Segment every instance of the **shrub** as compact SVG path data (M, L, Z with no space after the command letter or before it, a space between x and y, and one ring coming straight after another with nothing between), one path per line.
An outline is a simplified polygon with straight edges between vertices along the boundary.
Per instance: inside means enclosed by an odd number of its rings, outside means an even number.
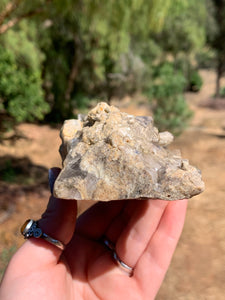
M190 75L189 88L190 91L196 92L200 91L201 88L203 83L202 77L200 75L197 70L192 70Z
M209 69L216 68L216 53L213 49L205 47L204 47L196 54L196 58L197 62L199 68L205 69Z
M187 104L183 95L184 90L186 85L186 80L181 72L175 70L174 65L166 62L157 66L153 75L153 82L148 92L152 105L153 112L156 125L161 131L168 130L177 135L181 133L187 125L192 113Z
M188 57L183 57L185 56L181 55L175 60L174 64L177 70L182 73L182 74L186 79L186 81L185 90L193 92L197 92L201 89L203 82L202 78L199 73L197 69L193 65Z
M40 120L43 119L44 115L49 111L49 106L45 101L42 89L41 68L41 63L42 59L41 54L34 42L28 34L29 29L26 27L21 30L14 31L10 30L1 38L0 43L0 101L1 105L0 109L12 117L16 122ZM20 26L24 27L24 23Z

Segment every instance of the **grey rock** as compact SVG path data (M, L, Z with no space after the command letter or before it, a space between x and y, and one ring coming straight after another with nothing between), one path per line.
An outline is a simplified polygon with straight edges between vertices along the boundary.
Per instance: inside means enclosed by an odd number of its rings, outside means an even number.
M54 196L65 199L104 201L124 199L136 199L149 198L171 200L189 198L200 193L204 190L204 184L201 178L201 174L199 170L189 164L188 160L182 158L179 151L171 151L166 148L173 140L172 134L168 132L159 133L157 128L153 126L153 121L152 117L137 117L119 111L116 107L107 105L106 103L99 103L96 107L89 112L87 116L81 116L76 120L66 120L61 130L61 135L62 143L60 150L63 162L63 168L56 181L54 187Z

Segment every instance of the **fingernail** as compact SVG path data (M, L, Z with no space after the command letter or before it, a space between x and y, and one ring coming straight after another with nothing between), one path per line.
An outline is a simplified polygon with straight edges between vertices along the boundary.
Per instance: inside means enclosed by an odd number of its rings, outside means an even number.
M53 193L54 183L58 176L61 170L60 168L56 167L49 169L48 173L49 185L51 193L52 195Z
M55 179L54 173L52 169L49 169L48 174L49 185L51 194L53 193L53 190Z

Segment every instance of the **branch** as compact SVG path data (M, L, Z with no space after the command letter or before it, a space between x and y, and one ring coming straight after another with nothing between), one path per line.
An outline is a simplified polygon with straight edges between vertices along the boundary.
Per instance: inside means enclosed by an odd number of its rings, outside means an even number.
M21 1L22 0L14 0L16 1L9 2L6 6L4 10L0 13L0 25L2 25L4 21L4 19L8 17L15 9L16 11L16 9Z
M37 9L39 10L31 11L29 12L20 16L13 18L15 19L10 20L6 23L1 25L0 28L0 35L4 33L18 23L23 19L34 16L35 15L39 14L43 12L43 9Z
M72 65L69 76L67 86L65 93L65 105L69 110L71 98L71 94L73 90L75 81L79 70L80 65L82 61L82 55L80 47L81 47L81 42L78 36L75 36L74 41L74 50L75 48L74 56L73 60Z

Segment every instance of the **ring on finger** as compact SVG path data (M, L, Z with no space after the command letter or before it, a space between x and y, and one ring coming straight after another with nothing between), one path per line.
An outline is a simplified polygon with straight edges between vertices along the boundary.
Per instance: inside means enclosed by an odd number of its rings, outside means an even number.
M104 236L102 239L103 243L108 250L112 252L112 256L115 262L119 268L125 272L130 276L134 275L133 274L134 269L133 268L129 266L120 259L115 250L115 244L108 239L108 238Z
M135 269L129 266L120 259L115 250L113 252L113 256L114 260L116 263L120 268L122 270L127 273L130 277L133 275L134 270Z
M65 250L65 246L62 242L51 237L42 231L38 224L38 221L35 221L31 219L30 219L26 221L21 228L21 233L24 237L26 239L33 237L38 239L39 238L43 239L51 244L55 246L61 250Z

